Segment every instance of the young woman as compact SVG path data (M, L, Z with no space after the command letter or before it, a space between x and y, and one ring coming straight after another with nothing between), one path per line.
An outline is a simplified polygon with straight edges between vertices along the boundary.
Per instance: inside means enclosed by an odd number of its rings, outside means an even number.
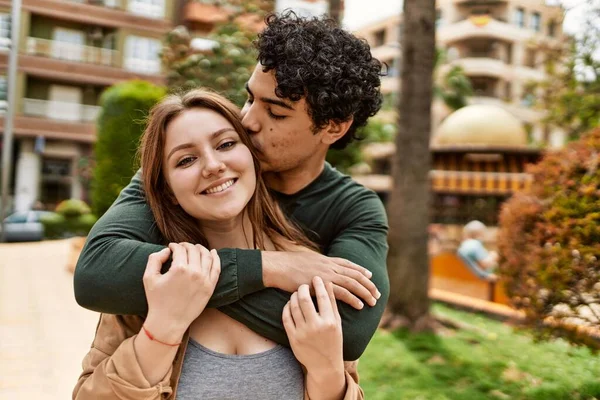
M312 281L318 307L313 304L308 285L303 285L291 297L283 312L282 320L290 341L291 351L261 336L217 310L205 308L219 278L220 264L217 252L206 248L256 248L264 250L311 251L313 246L297 228L288 222L270 197L263 181L250 139L241 125L238 108L222 97L209 91L198 89L181 96L171 95L152 109L140 150L146 196L158 226L169 246L149 258L143 281L149 310L147 318L102 314L92 347L83 362L83 371L73 393L73 399L362 399L362 391L358 385L355 365L343 363L341 323L332 288L317 277ZM172 256L172 267L162 275L161 266Z

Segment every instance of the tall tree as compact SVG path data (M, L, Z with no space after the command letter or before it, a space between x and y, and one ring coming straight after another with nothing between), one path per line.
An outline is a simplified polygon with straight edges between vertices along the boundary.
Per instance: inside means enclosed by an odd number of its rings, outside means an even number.
M430 168L430 153L431 107L433 92L433 73L436 55L435 40L435 0L404 0L404 6L402 44L402 67L398 133L396 137L397 150L392 161L393 184L388 205L388 213L390 224L388 267L390 277L391 291L388 307L391 315L399 318L388 319L388 325L398 320L413 331L427 330L432 326L429 312L430 302L428 297L429 265L427 247L429 216L429 196L430 189L428 175Z
M566 45L558 46L540 45L540 50L545 52L545 70L547 79L531 86L529 91L540 95L531 97L535 105L547 113L546 122L564 129L569 139L577 139L582 134L600 125L600 0L591 0L578 5L584 9L580 31Z
M343 4L343 0L329 0L329 14L331 18L335 20L338 24L339 25L341 25L342 19Z

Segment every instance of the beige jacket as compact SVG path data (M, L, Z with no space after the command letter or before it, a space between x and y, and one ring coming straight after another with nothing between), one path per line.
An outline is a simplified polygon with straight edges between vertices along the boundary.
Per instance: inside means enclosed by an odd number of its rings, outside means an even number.
M95 337L90 350L83 360L83 370L74 389L72 398L78 400L114 400L119 399L126 400L172 400L176 398L177 387L182 368L188 337L187 332L176 355L173 365L163 380L155 386L151 386L144 376L135 354L133 343L135 337L140 331L144 321L142 317L102 314L98 324ZM358 384L357 361L345 363L345 371L347 387L343 400L361 400L365 398L363 392ZM310 399L305 391L305 400Z

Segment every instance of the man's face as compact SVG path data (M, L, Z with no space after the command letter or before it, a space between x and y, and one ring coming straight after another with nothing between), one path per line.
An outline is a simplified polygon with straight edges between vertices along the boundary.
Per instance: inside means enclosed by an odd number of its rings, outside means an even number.
M305 99L295 102L277 97L275 93L276 83L274 71L263 72L262 66L258 64L247 84L248 99L242 110L242 123L249 133L253 143L257 150L263 172L283 172L303 167L308 162L317 158L324 158L329 145L322 143L323 132L314 133L312 129L313 123L307 111L307 105Z

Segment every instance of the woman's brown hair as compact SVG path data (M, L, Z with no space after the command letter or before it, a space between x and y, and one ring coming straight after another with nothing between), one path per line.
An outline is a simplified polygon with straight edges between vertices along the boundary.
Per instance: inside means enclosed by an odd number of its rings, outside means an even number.
M158 226L166 242L185 242L198 243L208 247L208 243L200 228L199 224L192 222L191 218L174 200L174 196L165 179L163 172L163 158L167 126L176 117L187 110L198 108L208 109L218 113L228 120L239 135L242 142L250 151L252 155L256 174L256 189L246 207L253 230L253 247L260 249L265 249L264 232L277 248L281 249L286 240L298 245L314 249L315 247L298 228L288 221L270 195L261 175L260 165L256 156L256 152L248 135L241 123L240 110L232 103L221 95L205 89L195 89L186 93L170 95L153 107L149 115L147 126L141 140L140 151L143 184L146 197Z

